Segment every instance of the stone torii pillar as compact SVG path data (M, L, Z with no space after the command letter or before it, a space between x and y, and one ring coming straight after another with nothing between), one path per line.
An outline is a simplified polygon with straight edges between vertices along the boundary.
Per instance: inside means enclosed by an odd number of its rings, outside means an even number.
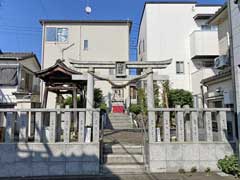
M147 103L148 109L153 109L155 105L154 104L154 98L153 81L153 72L151 67L150 66L147 70L148 72L152 72L148 75L147 80ZM148 130L149 142L156 142L156 127L155 112L151 111L148 111Z
M90 67L88 70L87 83L87 90L86 107L88 109L93 109L94 107L94 78L92 74L90 73L94 73L94 68ZM87 109L86 114L86 126L91 126L92 124L92 119L93 115L92 111L88 111Z

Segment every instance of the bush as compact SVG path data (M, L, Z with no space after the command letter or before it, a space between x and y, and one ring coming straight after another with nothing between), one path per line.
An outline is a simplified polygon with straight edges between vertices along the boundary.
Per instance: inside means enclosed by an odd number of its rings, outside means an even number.
M197 172L197 168L196 167L192 167L190 171L192 173L196 173Z
M239 166L237 157L234 155L230 156L225 156L225 158L224 159L220 159L217 164L219 169L221 169L224 173L229 174L233 174L231 175L238 176L239 178L240 174L240 166Z
M185 169L181 168L177 171L181 174L185 174L186 173Z
M131 112L137 115L141 113L141 106L136 104L131 104L129 108L129 112Z
M193 97L191 93L191 92L181 89L173 89L169 91L168 98L169 102L169 106L173 108L177 105L180 105L181 107L185 105L189 105L191 108L193 104Z

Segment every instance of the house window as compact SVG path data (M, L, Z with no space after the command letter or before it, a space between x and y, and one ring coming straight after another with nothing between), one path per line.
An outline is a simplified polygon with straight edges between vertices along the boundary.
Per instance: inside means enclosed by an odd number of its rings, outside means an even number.
M62 28L48 27L46 30L46 40L50 42L67 42L68 38L68 29L66 28Z
M183 74L184 72L184 62L182 61L177 61L176 64L176 73L179 74Z
M84 40L84 50L88 50L88 40Z
M202 25L201 28L202 31L217 31L217 26L207 25Z

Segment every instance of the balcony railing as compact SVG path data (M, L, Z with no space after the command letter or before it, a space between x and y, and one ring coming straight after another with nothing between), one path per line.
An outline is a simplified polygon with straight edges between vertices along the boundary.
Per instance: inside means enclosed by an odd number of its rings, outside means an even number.
M205 57L215 57L219 55L218 35L218 32L216 31L204 31L198 30L200 31L195 31L191 33L190 38L190 54L192 59L195 59Z

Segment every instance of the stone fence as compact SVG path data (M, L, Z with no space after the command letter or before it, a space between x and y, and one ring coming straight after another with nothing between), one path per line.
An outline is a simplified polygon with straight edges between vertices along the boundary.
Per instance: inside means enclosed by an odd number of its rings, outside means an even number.
M0 109L0 123L1 131L0 156L0 176L3 177L30 176L45 176L68 175L99 174L99 132L100 112L96 109L67 109ZM86 113L92 114L91 126L86 126Z
M192 167L198 168L198 171L203 171L209 168L214 171L218 170L217 165L217 161L227 155L233 154L235 149L235 123L232 110L227 108L215 109L203 109L183 108L161 109L156 108L154 109L150 109L148 113L148 132L149 142L146 152L147 166L151 172L175 172L182 168L189 172Z

